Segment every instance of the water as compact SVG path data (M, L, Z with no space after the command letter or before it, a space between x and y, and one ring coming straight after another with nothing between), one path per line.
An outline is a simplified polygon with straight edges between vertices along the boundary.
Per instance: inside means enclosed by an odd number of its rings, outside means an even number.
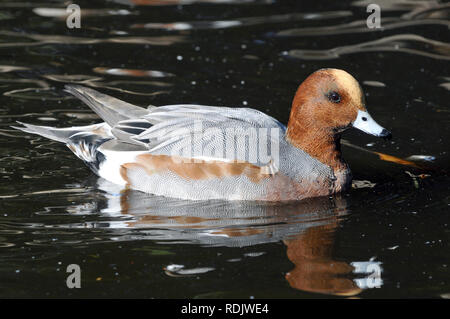
M450 136L448 103L450 83L448 30L450 6L441 1L380 1L382 31L366 28L366 5L375 1L337 2L259 1L150 1L77 1L83 11L80 29L68 29L63 16L65 0L36 2L0 1L0 141L2 156L0 160L0 297L109 297L298 298L337 297L384 298L417 297L448 298L450 293L448 140ZM352 190L345 194L283 205L216 201L192 202L167 199L132 191L124 191L96 177L63 145L15 131L8 127L18 121L54 126L85 125L99 121L85 105L62 92L64 83L81 83L138 105L190 103L254 107L287 123L292 96L300 82L310 73L322 67L344 68L362 82L370 111L375 120L394 133L390 143L355 131L345 133L344 157L351 166L356 182ZM82 272L81 289L67 289L67 265L78 264Z

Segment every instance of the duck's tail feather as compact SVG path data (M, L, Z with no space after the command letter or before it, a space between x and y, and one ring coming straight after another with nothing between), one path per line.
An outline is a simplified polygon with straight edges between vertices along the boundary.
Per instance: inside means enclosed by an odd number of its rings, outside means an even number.
M23 125L22 127L18 126L10 126L13 128L28 133L40 135L47 138L60 142L65 143L68 141L70 136L77 132L70 128L61 128L61 129L45 126L40 126L24 123L17 121L18 124Z
M96 124L87 126L72 127L62 128L57 128L46 126L41 126L24 123L17 121L18 124L22 125L22 127L18 126L10 126L13 128L25 132L42 136L59 142L66 143L66 144L70 142L72 136L82 132L86 133L95 134L106 138L111 136L111 131L109 126L105 123Z
M99 92L93 89L77 85L65 85L65 91L70 93L84 102L99 116L112 127L120 121L139 118L149 113L149 111L145 109Z
M29 133L40 135L49 139L64 143L72 152L86 163L94 172L98 174L99 166L102 161L102 153L97 151L99 147L106 142L112 139L111 129L107 123L102 123L86 126L62 128L56 128L45 126L40 126L19 122L23 127L15 126L11 126L14 128Z

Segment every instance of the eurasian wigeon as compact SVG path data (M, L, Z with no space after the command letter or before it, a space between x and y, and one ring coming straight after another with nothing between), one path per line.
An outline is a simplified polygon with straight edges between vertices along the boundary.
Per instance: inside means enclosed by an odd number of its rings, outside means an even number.
M328 195L346 190L351 182L350 169L341 157L340 138L342 132L352 126L372 135L387 138L392 134L375 122L366 110L363 92L357 81L347 72L337 69L321 69L310 75L299 87L294 98L287 128L277 120L259 111L248 108L235 108L185 104L143 108L125 102L79 85L66 85L66 91L79 98L95 111L106 122L82 127L56 128L26 124L16 128L29 133L37 134L64 143L98 175L111 182L156 195L195 200L221 199L230 200L260 200L273 201L300 200L304 198Z

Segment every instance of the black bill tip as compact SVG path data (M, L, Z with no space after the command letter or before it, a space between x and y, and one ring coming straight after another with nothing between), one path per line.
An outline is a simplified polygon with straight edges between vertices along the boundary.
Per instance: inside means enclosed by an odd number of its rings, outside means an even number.
M389 131L385 129L383 129L379 136L386 140L391 140L392 138L392 133Z

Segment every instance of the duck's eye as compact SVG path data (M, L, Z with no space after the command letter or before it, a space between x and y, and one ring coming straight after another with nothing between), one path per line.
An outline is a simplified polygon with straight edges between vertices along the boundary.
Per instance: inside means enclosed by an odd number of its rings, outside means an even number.
M331 92L327 95L327 96L330 101L334 103L339 103L341 101L341 97L340 96L337 92L333 91Z

